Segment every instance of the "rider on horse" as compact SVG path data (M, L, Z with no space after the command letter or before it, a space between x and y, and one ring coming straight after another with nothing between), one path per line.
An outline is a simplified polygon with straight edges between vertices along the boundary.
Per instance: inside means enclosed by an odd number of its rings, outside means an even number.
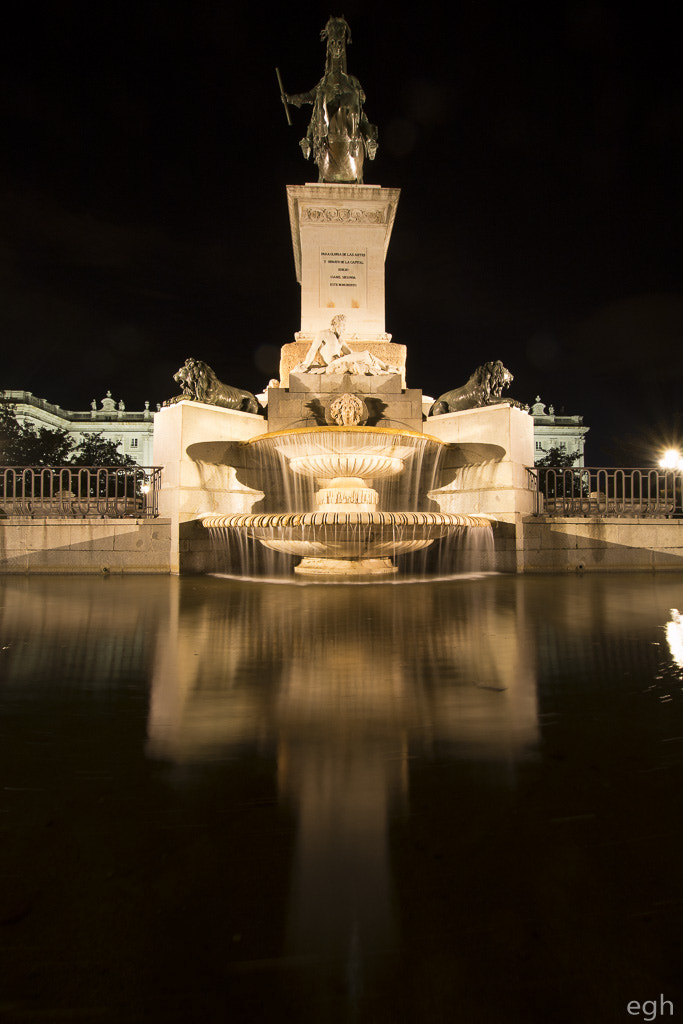
M286 101L298 107L305 103L313 104L313 111L307 134L299 143L307 160L312 153L319 170L319 182L356 183L362 184L364 155L373 160L377 150L377 128L370 124L363 110L365 94L357 78L347 73L346 44L351 42L351 32L345 18L330 17L320 36L327 41L325 74L315 88L306 93L286 96Z

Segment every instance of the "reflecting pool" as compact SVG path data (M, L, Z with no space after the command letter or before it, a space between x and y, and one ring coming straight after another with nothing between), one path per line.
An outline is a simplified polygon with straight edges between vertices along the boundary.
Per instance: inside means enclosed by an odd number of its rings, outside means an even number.
M512 577L491 575L428 583L345 585L258 584L217 578L5 577L0 584L0 1018L4 1021L173 1021L416 1022L606 1022L648 1018L656 1001L657 1017L683 1014L681 975L683 900L683 623L683 577L665 576Z

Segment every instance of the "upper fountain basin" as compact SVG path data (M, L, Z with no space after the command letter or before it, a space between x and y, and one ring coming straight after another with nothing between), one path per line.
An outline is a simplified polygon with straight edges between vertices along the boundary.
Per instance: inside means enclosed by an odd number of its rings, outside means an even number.
M316 427L277 432L258 436L247 443L251 446L270 446L287 459L291 470L298 475L320 479L340 478L375 479L391 477L402 473L406 463L420 450L442 448L444 443L428 435L386 428L346 427Z

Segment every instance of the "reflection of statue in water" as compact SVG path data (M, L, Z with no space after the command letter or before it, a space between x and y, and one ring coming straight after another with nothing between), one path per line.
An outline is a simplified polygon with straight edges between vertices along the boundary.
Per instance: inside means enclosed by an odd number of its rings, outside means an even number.
M332 319L330 329L319 332L310 347L303 361L295 366L291 372L322 374L333 373L337 374L348 373L359 375L372 375L400 373L400 369L388 365L366 350L360 351L352 351L343 339L346 318L344 314L338 314Z
M321 34L321 39L327 39L325 74L318 84L307 93L286 96L286 101L298 107L305 103L313 103L313 112L306 137L300 142L305 158L310 158L311 152L318 167L320 182L363 183L363 156L374 159L377 148L377 128L369 123L363 109L365 94L357 78L347 74L346 43L351 41L350 27L344 18L330 17Z

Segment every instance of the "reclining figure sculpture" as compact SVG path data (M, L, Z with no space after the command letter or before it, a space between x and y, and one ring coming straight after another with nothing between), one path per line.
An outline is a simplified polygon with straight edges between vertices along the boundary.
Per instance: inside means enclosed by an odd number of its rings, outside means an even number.
M344 331L346 320L345 314L338 314L332 319L330 328L318 333L310 346L304 359L291 370L295 373L330 374L350 373L356 375L374 375L400 373L400 369L386 364L367 350L353 351L344 340Z

